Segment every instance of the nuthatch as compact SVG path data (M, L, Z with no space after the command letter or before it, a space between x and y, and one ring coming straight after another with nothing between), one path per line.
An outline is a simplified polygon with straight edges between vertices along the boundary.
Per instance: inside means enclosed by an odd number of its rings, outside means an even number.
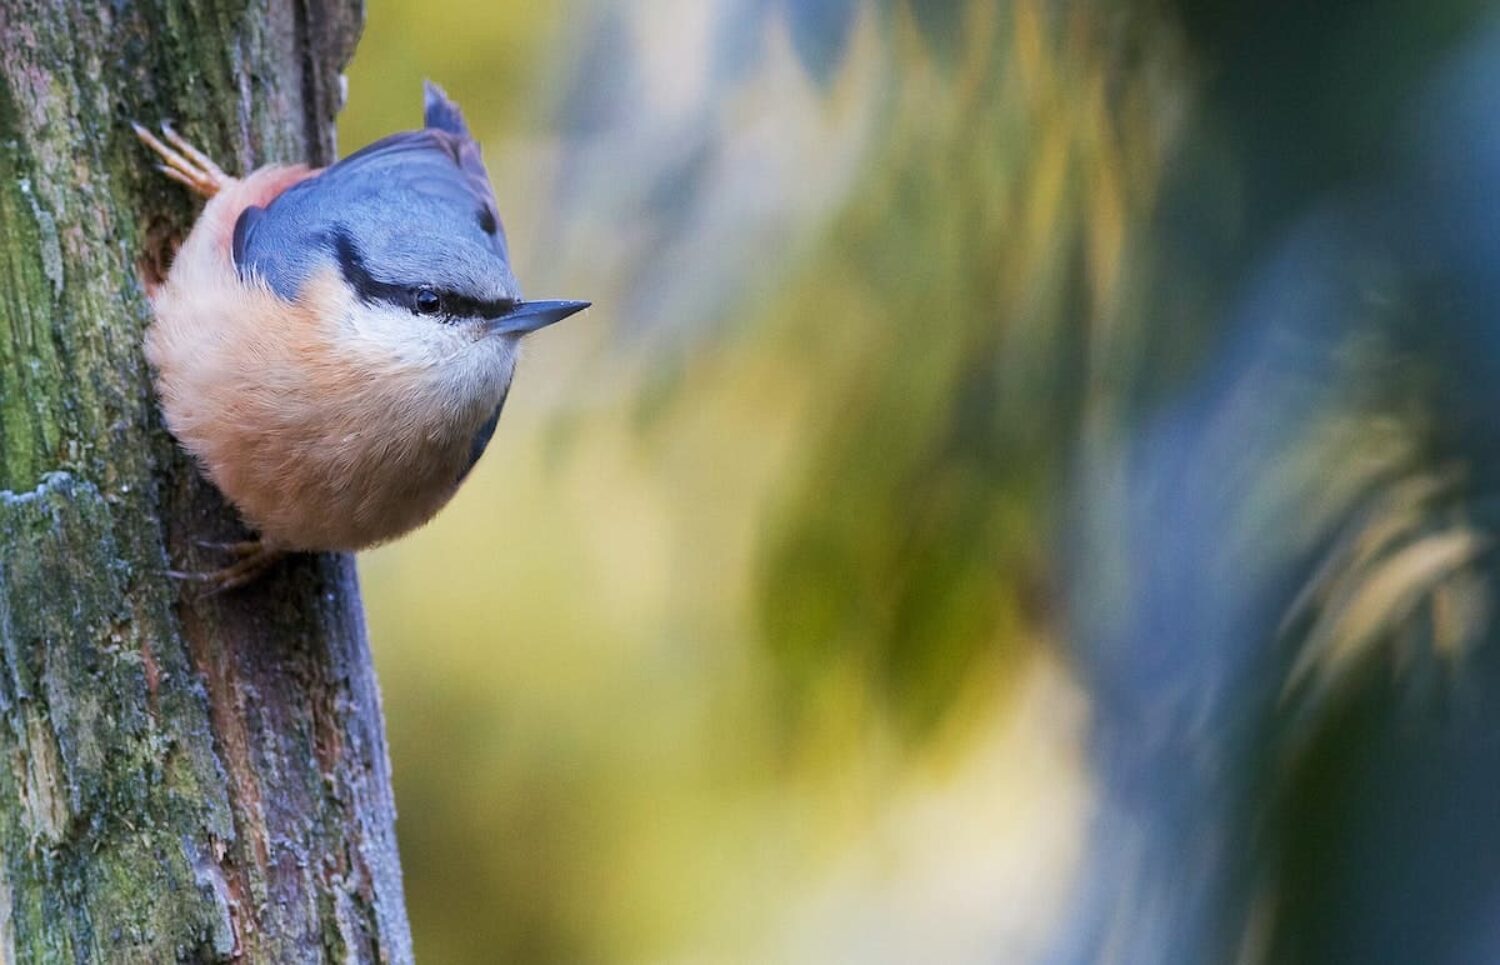
M391 135L326 168L268 166L234 179L164 124L165 144L136 124L135 133L164 160L161 171L209 200L151 299L156 319L146 332L146 350L168 428L260 537L229 547L239 562L198 578L226 589L249 582L286 551L356 550L395 538L425 523L450 499L487 446L513 378L520 337L587 308L585 301L522 301L481 153L456 105L430 82L425 89L425 129Z

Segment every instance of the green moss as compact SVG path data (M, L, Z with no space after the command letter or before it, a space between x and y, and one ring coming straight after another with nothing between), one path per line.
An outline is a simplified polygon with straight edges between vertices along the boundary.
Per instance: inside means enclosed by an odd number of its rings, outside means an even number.
M18 0L25 37L0 36L0 876L1 961L225 961L239 950L252 960L296 961L320 958L320 933L354 936L349 961L382 943L403 961L409 941L396 875L360 883L379 897L373 920L351 906L349 882L322 874L332 855L395 870L388 785L370 755L385 753L351 574L337 560L307 561L267 580L261 605L248 598L193 602L167 577L169 555L185 566L193 537L235 532L235 517L176 450L155 413L140 337L149 314L136 264L167 229L185 230L193 214L189 198L156 174L124 121L175 116L233 169L244 166L230 145L327 154L324 88L352 41L327 31L358 16L340 0L270 9L245 3L153 2L110 7ZM320 727L347 753L324 764L313 745ZM313 726L312 707L345 707L344 716ZM246 90L259 101L253 118L243 111ZM336 802L364 801L357 815Z
M0 224L5 224L9 242L0 249L0 307L5 323L0 344L0 384L6 388L0 406L0 488L14 488L23 480L35 480L41 475L40 459L56 448L56 438L32 400L47 396L47 383L56 373L56 363L50 340L38 337L48 319L38 326L37 308L50 306L54 294L41 253L44 247L29 179L17 163L15 143L0 141ZM56 226L50 220L46 222L55 246Z

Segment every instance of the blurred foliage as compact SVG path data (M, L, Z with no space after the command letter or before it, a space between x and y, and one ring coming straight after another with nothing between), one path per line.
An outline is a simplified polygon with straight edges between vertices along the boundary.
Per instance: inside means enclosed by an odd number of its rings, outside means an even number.
M1157 144L1144 85L1114 88L1107 38L1084 11L1064 23L1038 3L1008 13L987 4L728 4L704 31L744 30L662 88L643 59L680 60L659 32L667 8L585 4L524 24L518 11L468 25L447 66L410 44L416 9L376 8L351 76L344 145L412 122L419 75L447 84L481 134L527 290L595 298L584 324L533 345L494 446L452 508L420 535L361 560L390 719L405 865L419 954L436 961L652 959L687 947L729 961L777 941L796 888L815 888L822 866L869 836L913 778L903 743L917 736L957 768L974 733L989 733L1047 620L1045 530L1066 453L1051 443L1083 417L1078 382L1103 385L1085 346L1120 326L1126 218L1150 200ZM548 97L522 85L467 86L487 29L542 35L573 22L579 60L530 65L557 78L561 156L528 119ZM689 305L676 348L653 337L671 318L631 319L631 305ZM803 155L828 153L822 196L798 205ZM795 202L754 211L732 199L747 189ZM663 351L641 363L636 339L600 340L613 326ZM609 273L608 253L624 239L627 270ZM781 142L746 139L763 116ZM679 243L702 260L698 271L674 262ZM684 97L691 122L661 126ZM561 425L569 438L560 459L548 441ZM722 223L729 247L707 243Z
M556 6L378 4L352 72L345 147L415 122L420 76L444 82L480 134L528 294L594 299L595 310L532 341L493 448L451 508L421 534L361 559L391 728L405 866L419 954L431 961L1057 960L1210 961L1372 960L1355 924L1391 913L1392 875L1368 838L1395 834L1405 793L1442 787L1422 753L1483 772L1492 762L1455 679L1489 707L1494 465L1493 414L1495 277L1484 74L1458 72L1441 98L1426 85L1476 27L1480 3L1085 0L577 0ZM1414 801L1435 850L1480 893L1491 884L1484 847L1464 854L1449 818L1487 800L1454 783ZM1059 652L1090 701L1087 749L1080 747L1081 701L1048 660ZM1393 846L1398 868L1434 881L1433 862ZM1368 932L1422 943L1396 925Z
M1092 4L1051 5L1026 1L1010 5L970 4L952 63L944 70L927 55L911 20L897 23L882 140L847 209L830 226L827 244L770 309L792 367L809 382L810 443L790 497L783 501L761 570L766 634L797 686L830 679L829 662L849 661L915 735L933 727L971 676L977 653L998 647L1009 661L1016 645L1045 630L1050 590L1048 536L1070 453L1058 440L1078 437L1087 419L1116 404L1136 343L1128 300L1129 245L1154 197L1174 94L1170 36L1147 16L1102 17ZM1140 64L1126 61L1138 45L1150 42L1158 55Z

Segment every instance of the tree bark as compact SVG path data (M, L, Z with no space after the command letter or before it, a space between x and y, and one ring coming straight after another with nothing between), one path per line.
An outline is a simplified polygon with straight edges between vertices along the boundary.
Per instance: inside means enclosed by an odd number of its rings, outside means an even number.
M394 834L394 813L380 711L351 558L296 557L247 590L204 599L167 576L168 568L208 569L223 563L196 541L242 538L237 519L173 444L156 411L140 343L150 313L143 293L197 213L197 202L157 173L126 122L169 118L233 174L272 161L330 161L342 66L351 54L362 20L361 0L0 0L0 869L0 952L5 962L408 961L411 956Z

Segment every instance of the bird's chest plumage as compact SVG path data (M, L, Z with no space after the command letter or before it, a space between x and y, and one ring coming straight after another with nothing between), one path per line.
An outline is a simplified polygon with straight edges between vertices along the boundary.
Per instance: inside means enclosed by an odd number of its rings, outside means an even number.
M275 439L288 440L272 458L300 490L297 503L313 510L285 520L285 512L268 508L247 514L262 520L262 530L316 544L313 548L354 548L388 540L426 522L453 496L492 431L514 371L513 347L490 340L469 340L457 333L437 331L434 340L388 340L381 331L356 331L360 323L345 318L336 337L343 364L334 377L315 364L307 368L309 405L300 409L304 424L270 434L270 448L278 448ZM397 323L435 326L429 320L397 319ZM345 371L361 372L363 377L345 378Z

